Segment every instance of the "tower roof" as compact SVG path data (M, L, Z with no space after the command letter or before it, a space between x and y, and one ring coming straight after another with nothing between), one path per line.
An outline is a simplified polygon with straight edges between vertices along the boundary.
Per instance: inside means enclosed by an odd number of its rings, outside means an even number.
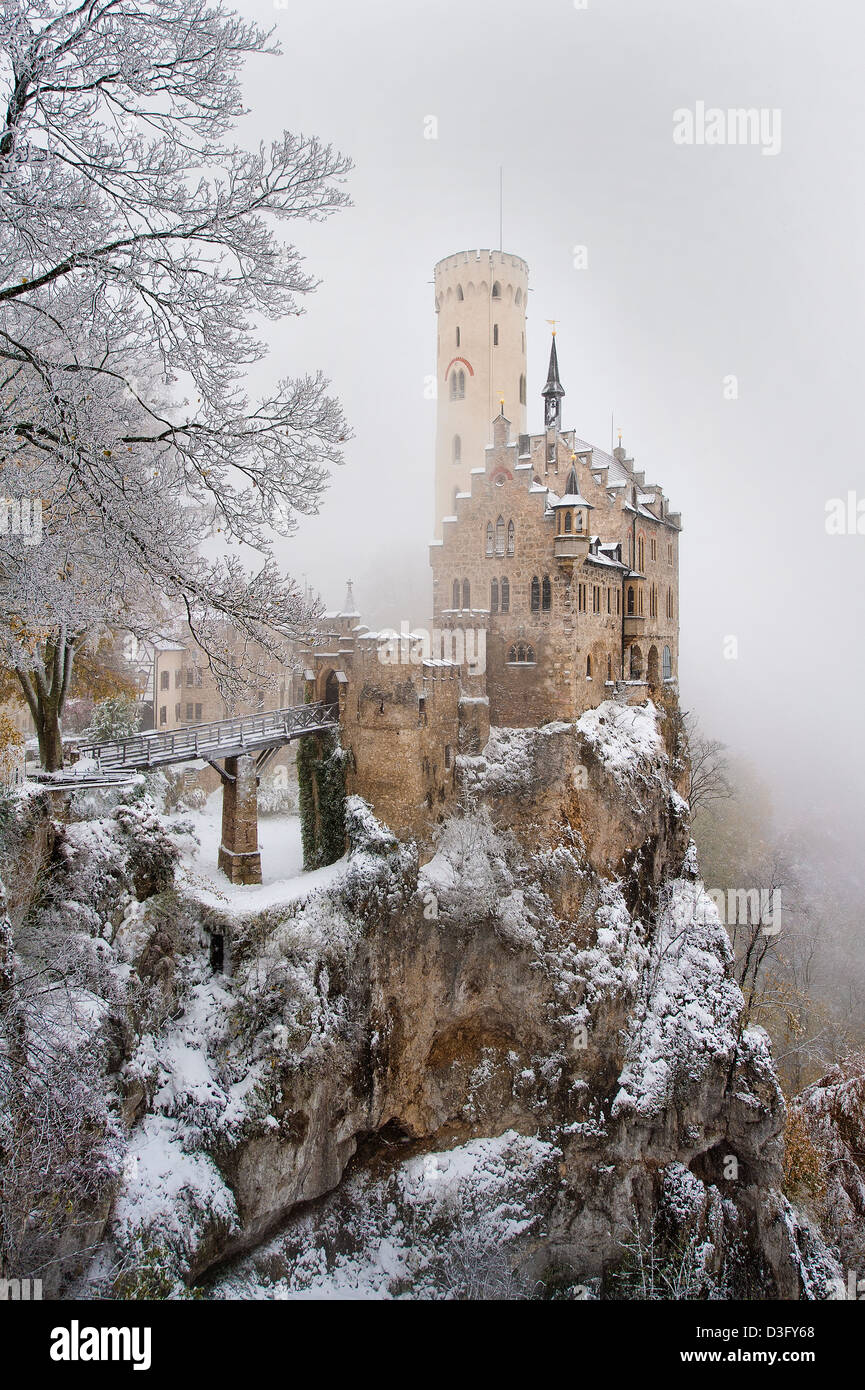
M560 398L564 396L565 392L559 378L559 372L557 356L555 331L552 336L551 350L549 363L547 380L541 393L544 398L555 397Z
M347 588L343 608L339 616L344 617L359 617L360 615L355 605L352 580L347 580Z
M581 496L575 464L572 462L565 484L564 494L550 503L551 508L580 506L594 509L592 504Z

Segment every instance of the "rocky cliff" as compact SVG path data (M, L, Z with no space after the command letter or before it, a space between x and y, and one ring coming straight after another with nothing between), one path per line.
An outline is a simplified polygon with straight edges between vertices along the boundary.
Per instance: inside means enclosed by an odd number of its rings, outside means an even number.
M680 787L684 758L669 711L607 702L576 722L529 730L493 730L484 755L460 760L461 809L440 827L433 859L419 867L415 846L398 843L356 797L346 806L349 852L326 878L257 913L206 898L172 869L187 825L159 818L145 799L98 819L71 823L39 841L50 889L40 912L82 962L73 991L87 1001L85 1039L93 1088L106 1096L99 1123L101 1239L77 1292L154 1296L203 1279L212 1296L355 1288L372 1296L489 1295L818 1297L837 1272L815 1233L780 1196L784 1107L764 1033L743 1031L727 936L700 882ZM225 974L210 968L214 941L227 960ZM35 951L32 913L21 947ZM57 1289L74 1285L71 1259Z

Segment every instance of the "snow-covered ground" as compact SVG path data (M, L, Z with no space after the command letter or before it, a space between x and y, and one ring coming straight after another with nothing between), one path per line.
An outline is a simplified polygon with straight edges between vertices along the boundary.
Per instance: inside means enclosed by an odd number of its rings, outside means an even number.
M179 868L179 883L192 889L201 900L223 908L227 906L244 912L260 910L304 897L338 879L345 865L345 858L319 870L304 873L300 818L296 815L259 818L258 834L263 880L261 885L232 885L218 867L218 857L221 840L222 793L218 788L209 798L203 810L190 816L199 847L190 842L184 851Z

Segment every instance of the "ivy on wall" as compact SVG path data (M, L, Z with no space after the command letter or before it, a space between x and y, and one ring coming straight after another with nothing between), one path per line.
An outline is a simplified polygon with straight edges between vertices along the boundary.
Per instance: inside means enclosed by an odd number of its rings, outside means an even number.
M336 733L310 734L298 740L297 769L304 869L309 870L333 863L345 853L345 766L348 755L341 748Z

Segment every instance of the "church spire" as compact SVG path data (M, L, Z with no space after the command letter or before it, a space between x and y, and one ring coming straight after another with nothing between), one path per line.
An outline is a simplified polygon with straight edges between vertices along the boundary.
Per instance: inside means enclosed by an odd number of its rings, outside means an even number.
M566 393L560 382L557 357L555 328L553 330L547 381L541 393L544 399L544 420L545 428L561 429L561 400Z

